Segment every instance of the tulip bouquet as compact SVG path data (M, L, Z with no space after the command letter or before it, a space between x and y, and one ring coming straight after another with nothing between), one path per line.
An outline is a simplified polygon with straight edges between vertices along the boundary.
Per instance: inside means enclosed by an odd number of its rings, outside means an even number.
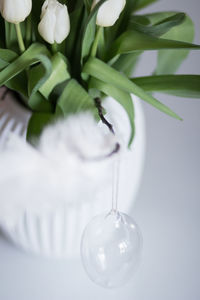
M200 46L192 44L194 33L192 20L185 13L171 12L163 12L148 14L138 14L138 11L157 0L40 0L32 2L32 0L0 0L0 86L5 86L16 93L17 99L32 111L32 116L29 122L27 135L28 139L39 135L45 126L56 119L83 111L91 111L97 120L103 118L104 112L102 102L105 95L110 96L120 103L128 114L132 130L129 143L130 145L134 137L134 108L131 96L133 94L174 118L181 119L176 113L156 99L151 93L155 91L172 94L177 96L198 98L200 94L200 75L173 75L190 50L199 50ZM142 53L149 50L158 50L157 65L152 76L138 77L132 77L136 65Z

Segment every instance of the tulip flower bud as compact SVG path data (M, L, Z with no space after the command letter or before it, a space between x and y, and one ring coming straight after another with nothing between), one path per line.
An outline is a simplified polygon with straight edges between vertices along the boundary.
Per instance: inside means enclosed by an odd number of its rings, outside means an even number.
M99 9L97 15L96 24L102 27L108 27L113 26L119 17L125 6L126 2L126 0L108 0L104 2ZM92 8L93 7L101 0L94 0L93 4Z
M0 10L2 15L5 20L11 23L17 24L24 21L30 13L32 8L32 0L0 0Z
M66 5L63 5L56 0L46 0L43 5L42 7L41 20L38 26L38 31L45 41L51 44L58 43L58 44L62 42L68 35L70 31L70 22L69 17L68 10Z

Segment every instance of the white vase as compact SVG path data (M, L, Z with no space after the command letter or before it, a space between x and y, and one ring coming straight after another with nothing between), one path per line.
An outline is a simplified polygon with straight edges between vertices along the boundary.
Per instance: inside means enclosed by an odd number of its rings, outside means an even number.
M26 210L21 211L18 218L12 218L10 212L2 218L0 216L0 227L9 239L17 245L24 249L33 253L50 257L63 258L69 258L79 255L79 250L82 233L87 223L96 215L111 208L111 200L107 194L103 196L92 201L83 201L77 204L66 204L58 205L54 211L47 211L39 214L35 212ZM136 135L130 151L127 152L121 163L120 172L119 201L119 209L124 212L128 213L135 200L140 182L143 167L145 148L145 130L143 113L140 102L136 97L133 97L135 112L135 121ZM5 100L0 100L0 148L3 148L10 131L25 139L28 120L32 114L13 99L11 95L7 95ZM107 112L107 116L116 127L116 131L127 139L130 133L130 125L126 114L123 109L115 100L108 98L104 103Z

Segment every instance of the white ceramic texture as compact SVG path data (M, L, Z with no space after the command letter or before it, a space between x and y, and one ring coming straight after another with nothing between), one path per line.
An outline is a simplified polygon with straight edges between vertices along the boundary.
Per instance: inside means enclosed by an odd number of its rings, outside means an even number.
M87 223L96 215L111 208L111 199L102 193L101 198L94 199L91 203L87 201L82 201L78 204L65 204L56 208L54 212L49 212L38 215L30 211L22 210L20 218L14 222L8 222L0 220L0 226L3 231L11 241L25 250L48 257L65 258L70 258L79 255L80 244L82 233ZM133 99L135 107L135 119L136 135L131 150L127 152L121 163L120 172L119 201L119 210L128 213L135 200L141 177L143 167L145 147L145 133L143 113L140 102L135 96ZM25 139L27 124L30 117L30 112L13 100L11 95L7 95L4 101L0 100L0 147L1 149L4 145L10 131ZM128 119L126 114L119 104L114 100L109 98L104 102L107 112L107 117L114 123L119 136L124 136L126 140L130 133L130 128Z
M30 118L30 112L20 105L18 102L14 101L14 97L11 92L5 95L4 94L6 90L2 87L0 90L0 150L4 145L8 136L9 132L13 132L17 134L18 136L22 136L25 140L27 126L29 118ZM3 96L5 96L4 98L3 100Z

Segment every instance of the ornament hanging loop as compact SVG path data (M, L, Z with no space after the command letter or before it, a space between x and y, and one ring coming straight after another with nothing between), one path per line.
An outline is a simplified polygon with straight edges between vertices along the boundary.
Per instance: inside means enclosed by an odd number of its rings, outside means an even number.
M112 172L112 207L111 212L113 213L117 213L118 209L118 201L119 187L119 183L120 165L120 155L121 154L117 153L115 159L114 157Z

